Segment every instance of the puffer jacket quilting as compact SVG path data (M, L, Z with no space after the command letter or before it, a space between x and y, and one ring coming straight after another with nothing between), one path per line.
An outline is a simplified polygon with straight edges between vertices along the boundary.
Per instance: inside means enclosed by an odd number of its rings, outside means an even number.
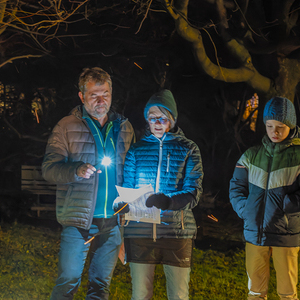
M57 184L56 201L56 215L59 223L66 226L74 226L85 229L89 229L91 225L97 197L96 192L98 188L98 177L97 173L92 175L89 179L85 179L76 175L76 171L79 166L84 163L96 164L97 160L96 156L97 152L96 145L92 134L86 123L82 118L81 106L77 106L69 115L60 120L53 130L48 142L42 168L43 177L48 181ZM123 166L126 153L130 146L134 140L134 132L132 126L127 119L116 113L110 112L110 119L117 125L116 128L120 128L119 133L115 133L117 141L116 144L117 182L120 186L123 181Z
M196 225L192 210L197 205L202 189L203 170L200 152L198 146L193 142L185 137L182 131L179 128L176 133L169 132L160 140L151 134L147 135L142 139L131 147L126 156L124 168L124 180L123 187L134 188L140 188L146 185L151 184L156 192L161 192L171 197L180 194L184 195L193 194L192 201L183 206L179 204L175 205L181 209L173 210L166 210L161 212L161 224L158 224L156 230L156 238L195 238L196 234ZM153 238L153 227L151 223L138 222L130 221L125 228L124 237L129 238ZM159 169L160 147L162 155L161 167Z
M284 141L280 143L272 143L266 135L263 139L263 145L250 148L242 155L237 164L232 178L230 182L230 200L233 208L244 221L244 236L246 241L256 245L267 246L279 246L294 247L299 246L300 228L300 149L300 142L299 135L297 132L295 137Z

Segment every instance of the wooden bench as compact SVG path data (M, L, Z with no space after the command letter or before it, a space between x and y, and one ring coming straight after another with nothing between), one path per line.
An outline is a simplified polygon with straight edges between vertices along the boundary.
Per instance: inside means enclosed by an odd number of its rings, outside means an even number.
M48 182L43 179L42 175L41 166L22 165L21 174L21 188L22 192L33 194L37 196L37 202L36 206L32 206L30 210L37 211L37 216L40 217L40 211L55 211L55 200L51 204L41 203L41 195L56 195L56 185Z

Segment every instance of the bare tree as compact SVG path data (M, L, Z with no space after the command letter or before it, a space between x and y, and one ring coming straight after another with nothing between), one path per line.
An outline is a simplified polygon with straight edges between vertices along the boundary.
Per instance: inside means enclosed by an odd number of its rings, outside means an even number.
M45 55L50 55L53 45L50 45L50 41L55 39L58 44L63 43L62 39L68 36L67 32L68 26L87 18L90 12L88 8L88 0L76 1L50 0L32 1L10 0L2 0L0 4L0 67L15 60L25 58L39 57Z
M187 41L191 43L197 60L205 72L214 79L227 82L245 82L267 99L275 95L284 96L294 101L296 87L300 80L300 57L299 52L300 44L299 35L299 22L300 2L295 0L277 1L220 0L193 1L189 0L164 0L165 7L174 20L178 34ZM223 67L218 58L214 61L207 55L206 46L203 41L203 34L209 34L208 28L214 28L223 40L223 45L225 45L236 62L236 68ZM214 9L216 18L199 27L189 19L189 5L193 3L193 8L201 10L204 3L210 3L210 9ZM277 65L276 73L271 76L265 76L253 61L253 56L271 55L275 59L272 63ZM215 55L218 56L217 51L215 47ZM197 20L199 25L201 20Z

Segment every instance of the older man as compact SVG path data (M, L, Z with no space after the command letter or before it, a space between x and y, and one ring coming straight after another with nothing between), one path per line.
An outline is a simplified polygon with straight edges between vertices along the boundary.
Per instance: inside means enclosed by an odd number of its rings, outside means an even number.
M121 185L123 180L123 165L126 153L130 146L134 141L134 132L131 124L122 116L110 110L112 98L112 83L109 74L100 68L96 67L89 69L84 69L79 79L79 97L83 104L74 108L69 115L60 120L53 130L52 134L49 139L42 167L43 175L46 180L57 184L56 214L58 222L63 226L61 237L57 280L51 296L52 300L72 299L80 284L82 273L88 252L90 247L89 286L86 299L108 299L111 278L117 259L123 236L119 221L112 208L112 203L118 194L114 185ZM91 237L95 238L90 242Z

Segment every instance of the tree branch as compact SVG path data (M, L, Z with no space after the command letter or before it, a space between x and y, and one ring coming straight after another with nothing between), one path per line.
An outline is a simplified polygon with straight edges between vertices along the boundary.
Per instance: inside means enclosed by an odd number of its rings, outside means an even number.
M136 33L134 34L137 34L140 30L144 21L147 17L149 10L151 6L151 4L153 0L150 0L150 2L147 8L147 10L143 19L141 22L139 27Z
M283 22L285 26L284 26L286 30L285 31L285 36L289 36L290 32L295 25L296 25L298 18L298 11L292 12L290 15L290 10L295 0L286 0L284 1L283 2L283 9L280 11L282 12L281 16L282 22Z
M241 65L239 68L233 69L224 68L212 62L207 56L200 31L189 24L187 18L188 6L189 0L180 1L180 7L176 7L171 4L169 0L165 0L166 8L175 21L176 28L179 35L187 41L192 43L197 59L205 72L215 79L227 82L246 82L255 89L265 93L269 91L271 87L271 79L261 75L255 68L252 63L251 55L244 46L233 39L227 43L227 45L232 54L237 58Z
M1 1L0 4L0 20L1 24L3 22L6 9L6 7L7 1ZM5 31L6 27L2 27L4 28L0 28L0 34L4 33L2 32Z
M25 55L13 57L0 64L0 68L9 63L12 63L14 60L26 58L38 57L42 57L42 55L35 55L27 54L29 55Z
M23 135L16 130L18 129L16 129L9 123L5 117L3 117L4 122L5 122L10 129L20 138L18 139L30 139L34 141L45 143L47 143L47 140L41 139L34 136L27 135Z

